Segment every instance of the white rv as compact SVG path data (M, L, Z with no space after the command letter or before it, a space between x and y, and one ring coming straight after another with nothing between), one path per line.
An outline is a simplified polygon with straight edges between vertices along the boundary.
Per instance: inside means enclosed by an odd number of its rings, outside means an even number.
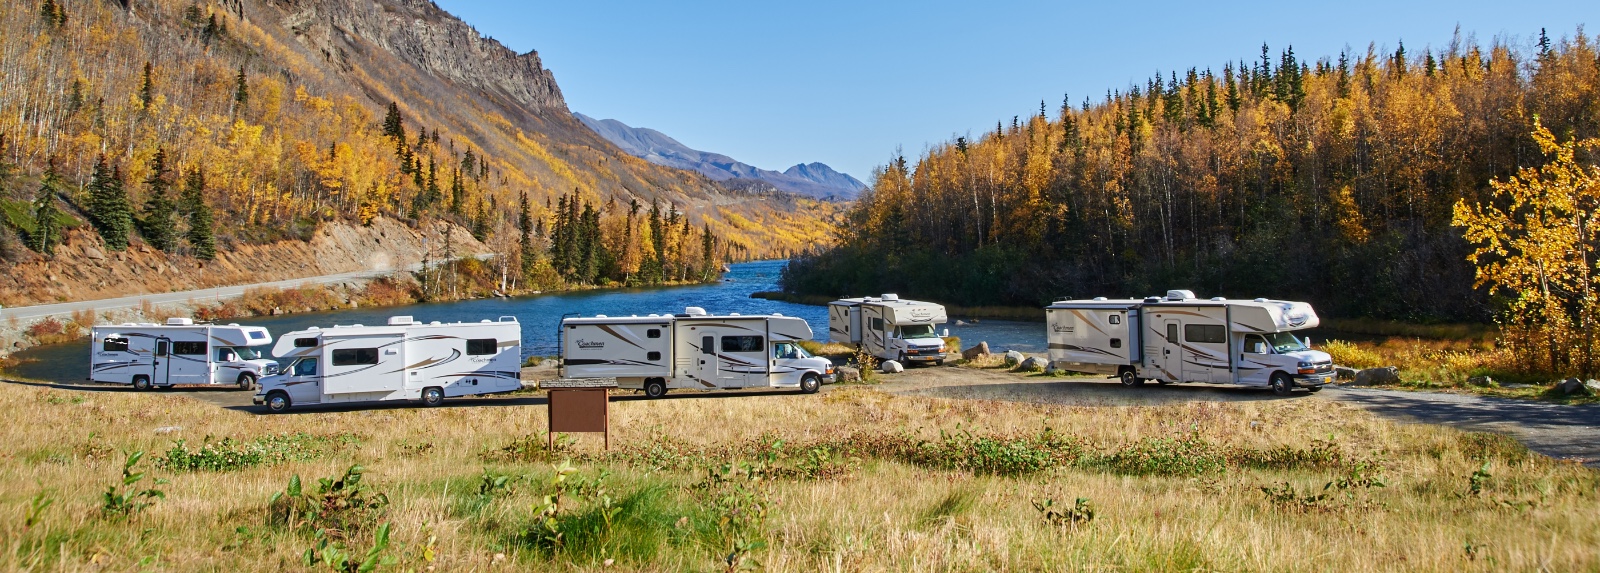
M276 374L278 365L275 361L263 358L258 347L272 343L266 328L237 325L196 324L188 318L171 318L164 324L150 323L94 326L91 330L91 364L89 381L105 383L130 384L140 390L183 384L235 385L248 390L261 378Z
M618 387L642 390L651 398L661 397L670 389L796 388L805 393L818 392L822 383L833 381L834 368L828 360L811 356L797 343L812 339L812 330L803 319L778 315L739 315L711 316L699 307L689 307L683 314L618 317L567 318L562 321L560 339L563 376L567 378L616 378Z
M1285 396L1298 386L1315 393L1334 376L1330 355L1308 348L1292 331L1316 327L1320 321L1309 303L1259 299L1250 300L1196 299L1191 291L1175 290L1162 297L1123 299L1061 300L1047 307L1049 355L1056 367L1069 371L1118 376L1125 386L1137 386L1150 379L1163 383L1220 383L1267 387Z
M885 294L880 297L848 298L829 302L829 329L830 341L857 345L871 355L884 360L897 360L904 364L911 362L930 362L942 365L948 349L944 348L944 340L935 327L948 321L944 307L940 304L900 299L896 294Z
M287 364L280 375L263 378L253 402L278 413L299 405L398 400L420 400L426 406L438 406L445 398L516 391L521 388L521 326L513 316L473 323L421 323L408 316L396 316L382 326L336 326L325 329L315 327L282 335L273 349L275 355Z

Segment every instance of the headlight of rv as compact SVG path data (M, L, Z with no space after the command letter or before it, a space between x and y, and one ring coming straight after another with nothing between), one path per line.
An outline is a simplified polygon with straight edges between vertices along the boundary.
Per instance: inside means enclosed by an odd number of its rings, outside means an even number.
M835 373L835 369L834 365L830 364L826 367L825 374L829 375L833 375Z
M1298 362L1298 374L1304 375L1313 374L1315 373L1315 369L1314 364L1307 362Z

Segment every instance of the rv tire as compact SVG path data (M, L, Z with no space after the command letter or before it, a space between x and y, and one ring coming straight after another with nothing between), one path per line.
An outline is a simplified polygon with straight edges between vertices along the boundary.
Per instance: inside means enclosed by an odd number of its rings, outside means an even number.
M803 394L813 394L819 391L821 386L821 380L815 373L807 373L802 378L800 384L800 389Z
M250 390L255 387L256 379L254 375L250 373L242 373L239 377L237 383L239 389L244 390Z
M271 413L281 413L286 411L293 405L287 393L280 390L271 392L266 396L265 403Z
M644 384L644 391L646 396L653 399L662 397L668 392L664 381L657 379L651 379Z
M422 390L421 397L422 404L427 407L435 407L442 404L445 397L442 389L437 387L429 387Z
M1286 373L1278 372L1273 374L1270 380L1270 387L1275 394L1281 396L1287 396L1292 394L1295 385Z
M1143 385L1144 380L1138 377L1134 370L1130 369L1124 369L1118 374L1123 386L1130 387L1135 387Z
M133 378L132 385L135 390L144 391L149 391L152 387L149 377L142 375L138 375Z

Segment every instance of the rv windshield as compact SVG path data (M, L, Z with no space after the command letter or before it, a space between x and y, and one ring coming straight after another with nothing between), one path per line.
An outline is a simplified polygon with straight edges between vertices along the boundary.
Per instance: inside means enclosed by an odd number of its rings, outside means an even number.
M1308 349L1300 340L1291 333L1285 332L1265 334L1265 338L1272 347L1275 353L1281 354L1289 352L1303 351Z
M237 356L237 360L257 360L261 358L261 355L259 351L253 348L247 347L234 347L233 349Z
M932 325L910 325L908 326L899 327L901 338L906 339L916 339L939 338Z

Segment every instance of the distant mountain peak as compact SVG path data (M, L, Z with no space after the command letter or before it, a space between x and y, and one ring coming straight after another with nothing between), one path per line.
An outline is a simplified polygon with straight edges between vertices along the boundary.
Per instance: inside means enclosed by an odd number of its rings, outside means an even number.
M828 200L852 200L867 186L850 175L839 172L820 162L797 164L782 172L762 169L739 161L725 155L693 149L654 129L633 127L614 119L596 119L574 111L577 119L605 139L630 154L656 164L698 172L716 181L743 180L755 180L765 182L782 191Z

